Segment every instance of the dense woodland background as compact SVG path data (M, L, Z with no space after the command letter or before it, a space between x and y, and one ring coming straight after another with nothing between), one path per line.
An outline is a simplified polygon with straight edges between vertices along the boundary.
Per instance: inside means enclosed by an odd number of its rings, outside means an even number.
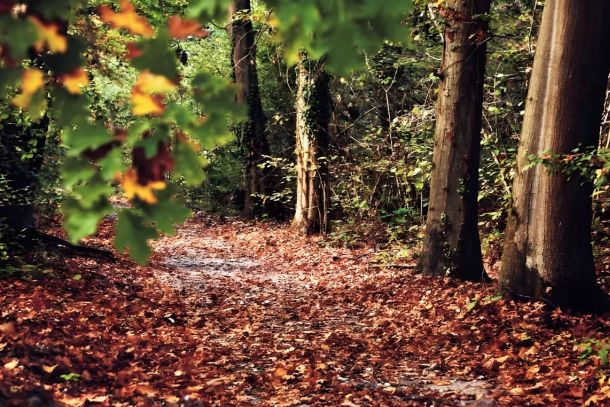
M610 65L610 5L607 1L539 0L402 1L392 5L373 2L207 1L136 1L130 2L61 0L55 9L32 2L0 1L0 217L0 278L22 277L51 261L53 251L103 258L111 253L75 244L102 224L116 222L116 247L142 262L149 257L148 240L170 232L188 216L177 201L197 214L290 224L293 235L323 235L320 245L352 249L375 247L376 262L390 268L413 268L430 275L481 282L493 281L505 298L545 301L547 305L604 314L610 288L610 182L610 89L607 84ZM63 222L72 244L55 234L57 222ZM604 351L606 366L608 346L596 341L590 352ZM15 21L34 21L38 35ZM62 35L70 39L62 51Z

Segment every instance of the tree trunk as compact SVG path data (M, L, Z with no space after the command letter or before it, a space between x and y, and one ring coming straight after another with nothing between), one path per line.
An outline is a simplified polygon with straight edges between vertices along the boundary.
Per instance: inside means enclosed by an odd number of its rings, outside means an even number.
M296 148L297 194L296 212L293 221L293 228L304 235L318 231L324 233L328 230L328 213L330 197L327 156L330 142L329 131L329 124L332 108L329 87L329 76L325 73L323 63L312 61L303 55L302 59L297 68L296 125Z
M604 97L608 76L610 53L610 2L595 0L547 0L543 14L517 159L517 168L513 188L512 212L508 223L500 277L500 288L508 297L546 298L556 304L584 308L592 306L597 293L591 242L592 186L588 180L568 178L559 171L551 171L540 165L527 169L529 155L550 152L558 154L569 153L572 149L597 146Z
M481 124L486 52L487 28L483 15L489 12L490 0L449 0L445 9L446 22L437 115L429 205L425 240L420 265L423 272L434 275L450 275L461 279L480 280L486 277L483 266L478 229L478 210L477 206Z
M228 29L228 33L232 43L232 53L231 57L234 79L239 88L237 95L237 102L247 107L247 119L239 125L238 138L245 151L246 158L245 183L245 190L242 214L248 218L254 217L257 211L253 195L266 193L265 173L259 166L263 161L265 155L269 155L269 149L265 135L266 121L261 102L256 63L256 36L250 16L251 10L250 0L235 0L231 3Z

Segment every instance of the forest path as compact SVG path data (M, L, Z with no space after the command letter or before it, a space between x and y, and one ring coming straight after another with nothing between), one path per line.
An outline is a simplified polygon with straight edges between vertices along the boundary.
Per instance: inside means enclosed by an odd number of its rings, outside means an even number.
M181 301L199 308L206 332L206 341L221 358L213 363L232 365L225 376L217 379L224 384L244 382L248 385L239 391L240 401L252 404L301 405L323 403L351 405L374 405L381 400L395 405L495 405L489 394L490 383L476 378L444 374L445 369L439 361L417 357L418 342L411 343L408 333L399 330L417 327L405 325L389 298L393 294L375 290L376 282L406 277L407 271L390 271L368 265L374 254L371 249L350 250L324 247L317 238L295 238L284 228L268 224L245 223L235 220L223 224L206 218L183 226L174 237L166 237L155 244L155 261L162 265L156 275L162 284L176 291Z

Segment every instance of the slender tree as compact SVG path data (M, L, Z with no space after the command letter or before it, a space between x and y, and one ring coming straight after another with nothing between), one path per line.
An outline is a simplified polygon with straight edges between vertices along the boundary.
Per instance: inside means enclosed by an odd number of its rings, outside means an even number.
M245 194L242 215L251 219L256 213L255 202L253 195L266 192L265 177L264 172L259 166L269 152L265 131L266 125L266 118L263 111L259 88L256 61L256 37L251 18L251 7L250 0L234 0L231 4L229 12L230 16L228 28L231 45L231 57L234 79L239 88L237 95L237 101L247 107L247 118L239 127L239 140L246 154L245 185Z
M332 109L329 87L329 76L324 70L324 63L319 61L311 61L304 53L297 67L296 124L296 158L297 180L297 200L293 226L299 233L325 232L328 227L329 187L327 162L326 158L330 141L329 132L329 125Z
M479 280L485 276L482 259L478 229L477 199L483 90L486 56L487 25L485 15L490 10L490 0L448 0L444 10L445 19L444 46L442 64L440 72L441 82L439 91L430 196L425 240L420 265L425 273L436 275L451 275L462 279Z
M605 91L608 78L610 54L610 2L606 0L548 0L545 4L532 75L517 160L517 168L513 188L512 212L508 223L500 277L500 287L508 296L545 297L557 304L578 307L588 307L596 297L595 276L591 242L592 184L586 180L566 177L561 171L552 171L540 165L527 170L530 155L548 152L559 154L571 152L575 148L597 147Z

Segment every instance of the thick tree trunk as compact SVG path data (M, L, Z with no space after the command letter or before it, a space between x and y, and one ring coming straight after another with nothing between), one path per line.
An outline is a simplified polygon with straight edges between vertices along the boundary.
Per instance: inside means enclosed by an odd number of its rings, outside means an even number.
M330 142L329 131L329 124L332 108L329 89L329 76L325 73L323 63L311 61L304 56L297 68L296 125L296 141L297 199L295 215L293 221L293 228L304 235L318 231L325 233L328 228L328 215L330 188L329 189L327 154Z
M550 152L559 154L568 153L576 147L585 148L597 145L610 59L610 2L597 0L546 0L532 75L517 161L517 169L513 187L512 211L507 228L500 278L500 287L507 296L550 299L555 304L587 308L597 296L591 241L592 184L584 179L568 179L560 172L550 170L541 165L527 169L529 155Z
M482 107L486 54L487 26L483 15L489 12L490 0L449 0L445 9L446 15L445 39L438 104L431 185L426 234L420 265L423 272L435 275L449 275L468 280L480 280L486 276L483 266L478 229L478 213L477 203Z
M250 16L251 12L250 0L235 0L231 3L228 30L232 45L232 63L234 79L239 88L237 95L237 101L247 107L247 118L239 127L239 140L246 153L245 190L242 215L251 219L257 213L254 196L252 195L266 193L265 172L258 166L264 161L264 156L270 154L265 133L266 121L261 102L256 64L256 52L255 33Z

